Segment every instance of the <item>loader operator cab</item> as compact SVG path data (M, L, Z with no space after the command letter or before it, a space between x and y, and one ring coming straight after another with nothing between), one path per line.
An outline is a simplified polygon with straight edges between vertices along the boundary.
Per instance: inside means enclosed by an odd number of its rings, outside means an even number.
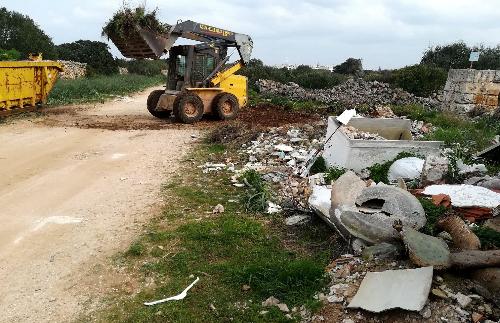
M181 91L191 87L197 88L202 87L207 78L226 55L227 51L216 47L212 47L195 45L182 45L172 47L169 53L167 83L167 90Z

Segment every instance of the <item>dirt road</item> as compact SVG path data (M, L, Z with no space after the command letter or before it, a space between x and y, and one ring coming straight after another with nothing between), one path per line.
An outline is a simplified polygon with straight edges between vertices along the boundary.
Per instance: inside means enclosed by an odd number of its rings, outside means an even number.
M150 89L132 97L97 105L53 109L31 120L23 119L0 125L0 322L58 322L73 320L92 295L88 287L88 281L100 282L100 273L91 270L95 264L126 248L148 218L154 215L162 201L160 195L161 185L176 168L177 162L196 139L200 126L179 125L153 118L143 107Z

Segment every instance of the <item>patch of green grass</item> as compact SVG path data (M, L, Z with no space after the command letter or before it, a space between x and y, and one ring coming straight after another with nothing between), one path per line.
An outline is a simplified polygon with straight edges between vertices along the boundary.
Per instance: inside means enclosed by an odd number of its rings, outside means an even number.
M141 256L145 251L145 246L140 242L134 242L129 248L127 252L128 255L137 256Z
M207 146L207 149L209 153L218 154L224 153L226 150L226 146L223 144L212 144Z
M324 178L326 183L329 184L334 181L335 181L347 171L345 168L335 167L331 167L326 171L325 176Z
M444 215L447 209L443 206L438 206L434 205L430 199L421 197L419 200L425 212L426 219L426 223L424 227L423 227L421 231L426 234L430 235L434 235L438 233L438 232L435 226L437 221L440 216Z
M449 146L458 144L464 147L470 147L470 155L474 152L479 151L489 146L492 139L495 135L500 134L500 122L492 117L486 116L477 119L463 118L451 113L430 110L420 105L407 105L405 106L393 106L392 108L395 113L400 116L406 116L413 120L418 120L433 124L437 129L433 132L425 136L423 140L433 140L444 141L445 145Z
M94 320L105 322L280 322L300 321L296 313L291 321L277 307L263 308L260 303L271 296L275 296L290 307L305 305L311 310L319 310L320 304L312 297L327 284L323 269L329 262L334 242L330 237L332 232L321 222L323 230L314 225L293 228L295 236L300 236L300 240L291 244L289 228L282 221L261 217L258 213L248 212L243 204L227 202L242 199L246 190L230 185L230 173L204 174L187 160L185 167L171 183L163 187L166 203L163 213L151 222L145 233L129 248L137 251L125 253L123 261L116 260L143 280L153 281L153 288L145 288L131 295L111 295L102 309L91 314ZM197 276L201 279L188 293L187 297L181 301L165 303L150 307L144 306L142 302L154 300L177 294L193 281ZM255 187L267 186L258 173L248 172L245 177L247 182ZM210 156L210 147L205 145L190 156L201 163ZM218 202L225 206L225 212L214 216L210 211ZM250 290L242 291L242 285L250 285ZM263 315L259 314L262 310L270 311ZM287 239L286 248L282 242Z
M370 172L370 177L373 181L377 183L382 182L386 184L389 184L388 176L388 172L391 165L397 160L408 157L415 157L415 154L414 154L407 152L401 152L393 159L384 163L372 165L368 169Z
M240 178L240 181L242 181L247 185L245 193L243 196L242 201L244 204L247 211L252 212L263 212L267 209L268 205L268 201L272 200L272 194L268 184L263 180L261 175L255 170L251 169L244 172Z
M328 168L327 167L325 159L321 156L318 156L314 162L310 169L310 174L313 174L322 173L326 172Z
M500 233L493 229L488 227L483 226L479 226L475 228L474 227L473 231L478 237L481 243L482 248L485 249L496 249L500 248Z
M48 100L48 105L58 105L93 102L101 102L114 96L126 95L132 93L143 90L149 87L162 84L164 81L164 76L148 76L133 74L120 75L100 76L70 80L59 79L50 94Z

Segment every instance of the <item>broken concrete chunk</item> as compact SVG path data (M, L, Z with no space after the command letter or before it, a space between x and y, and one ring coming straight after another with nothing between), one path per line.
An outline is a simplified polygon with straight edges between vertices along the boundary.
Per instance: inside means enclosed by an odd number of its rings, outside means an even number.
M311 219L309 215L293 215L295 216L291 216L285 219L285 224L289 226L298 225L306 223L310 221L310 219Z
M399 233L393 228L394 220L400 220L406 226L418 229L422 227L426 222L424 210L418 200L408 192L396 187L386 186L376 186L372 187L364 188L356 199L356 203L364 213L352 210L345 210L340 212L339 219L340 224L352 235L372 243L387 242L399 239ZM366 211L375 209L375 213Z
M388 180L391 182L395 182L398 178L402 178L406 180L412 180L421 178L421 174L424 164L425 160L419 158L413 157L406 157L408 158L403 158L395 161L390 167L388 173Z
M383 213L366 214L364 213L353 211L343 211L340 215L340 224L352 235L362 239L371 243L378 243L386 241L393 241L399 238L398 232L393 227L395 218L392 218Z
M276 305L280 303L280 301L276 298L274 296L270 296L270 297L263 302L262 301L262 306L264 307L268 307Z
M358 177L353 171L348 171L340 176L336 181L332 183L331 200L332 208L339 208L341 205L343 208L350 207L355 207L355 202L357 197L361 194L362 190L366 188L366 183Z
M408 192L400 188L388 186L376 186L364 189L356 200L356 204L360 206L364 206L379 207L381 212L385 213L390 217L401 220L404 225L419 229L425 225L426 221L424 210L418 199Z
M367 260L370 260L375 258L380 259L392 259L397 257L401 255L401 248L393 244L384 242L379 244L365 248L362 253L362 257Z
M331 190L324 186L316 186L318 185L312 187L312 193L309 198L308 202L311 208L319 215L324 218L329 218L329 212L331 205Z
M378 313L387 310L397 308L413 311L421 311L425 305L432 284L433 270L432 266L423 268L399 270L389 270L382 272L369 272L364 278L358 291L347 308L361 308L369 311Z
M448 159L444 157L435 156L431 155L426 158L422 171L421 178L421 185L425 186L435 184L439 184L443 183L443 179L448 171Z
M471 298L468 296L461 293L457 293L455 296L456 301L457 301L462 308L465 308L469 306L472 302L472 298Z
M477 164L469 165L465 164L462 160L458 160L457 162L457 166L459 173L459 174L463 175L474 174L483 174L487 172L488 171L485 165L483 164Z
M447 244L439 238L433 237L419 232L411 228L404 227L402 233L402 238L408 250L410 260L418 266L433 266L437 269L444 269L450 267L450 253Z

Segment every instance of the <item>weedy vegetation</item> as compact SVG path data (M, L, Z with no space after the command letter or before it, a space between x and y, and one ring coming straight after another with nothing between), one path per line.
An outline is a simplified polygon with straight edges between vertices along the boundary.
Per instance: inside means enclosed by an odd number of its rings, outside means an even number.
M292 322L301 320L294 312L293 319L289 319L277 307L263 308L261 302L273 295L290 307L303 305L314 311L320 307L318 302L313 296L327 284L324 272L336 244L332 240L332 232L319 221L298 229L285 226L282 221L260 212L265 197L271 190L257 172L249 171L242 176L250 185L243 189L230 185L230 173L203 174L201 169L192 166L191 161L220 160L221 156L227 156L231 151L213 148L213 144L202 144L184 161L184 168L162 189L166 202L162 212L146 227L143 235L124 252L115 257L115 266L138 277L142 288L132 293L112 294L101 309L82 318L82 321L93 320L107 322ZM193 281L196 276L201 278L183 301L169 302L150 307L144 306L142 302L154 300L177 294ZM224 205L225 211L221 214L210 214L213 207L220 203ZM246 205L236 202L248 198L248 192L255 197ZM266 309L266 314L259 313ZM243 284L249 287L242 289Z
M120 75L99 76L69 80L62 79L58 80L50 94L48 100L48 105L57 105L72 104L92 102L101 102L112 97L130 94L163 83L163 76L147 76L132 74Z

